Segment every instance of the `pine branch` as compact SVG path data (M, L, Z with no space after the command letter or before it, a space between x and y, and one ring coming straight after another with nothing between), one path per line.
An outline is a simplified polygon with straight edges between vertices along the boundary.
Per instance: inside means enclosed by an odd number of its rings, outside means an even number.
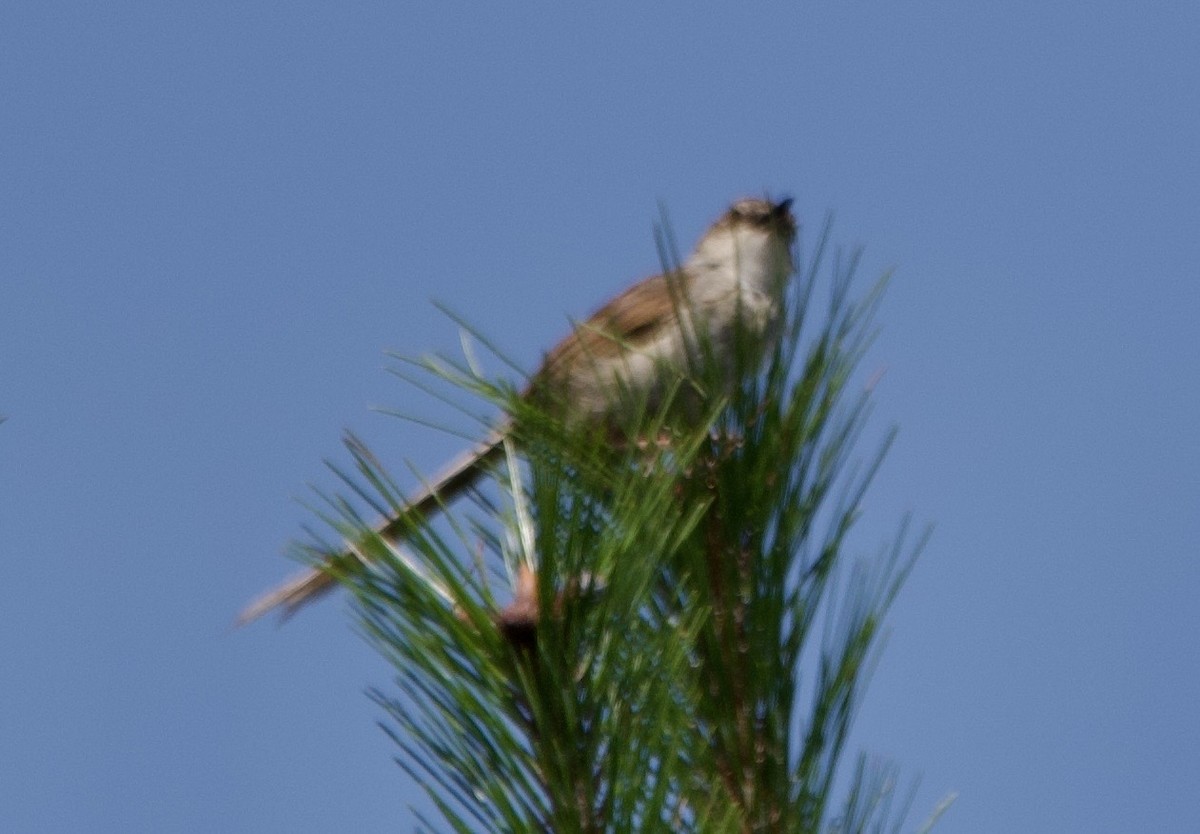
M761 368L762 347L741 333L734 343L734 391L722 400L695 396L720 389L729 364L716 362L703 333L695 334L701 360L672 394L622 433L638 441L613 444L611 434L564 425L553 411L480 374L476 362L423 361L418 386L442 397L441 381L509 414L521 461L510 456L478 495L472 520L453 510L437 525L415 524L401 549L372 536L350 501L329 504L344 540L364 542L370 553L337 576L356 595L362 631L396 668L396 692L374 691L407 774L425 789L452 830L512 832L802 832L879 830L890 812L891 771L857 766L841 815L830 823L831 792L854 713L878 651L881 623L922 544L906 547L903 526L894 545L875 561L851 566L846 544L889 439L857 474L851 462L869 410L868 393L851 390L857 364L868 346L883 279L857 303L849 295L859 256L835 257L825 312L813 311L828 238L828 226L791 289L779 339ZM380 509L400 506L403 497L378 461L357 441L351 443L357 474L341 473L359 501ZM686 429L671 419L682 406L691 416ZM664 232L659 242L669 256L673 244ZM839 598L837 578L849 577Z

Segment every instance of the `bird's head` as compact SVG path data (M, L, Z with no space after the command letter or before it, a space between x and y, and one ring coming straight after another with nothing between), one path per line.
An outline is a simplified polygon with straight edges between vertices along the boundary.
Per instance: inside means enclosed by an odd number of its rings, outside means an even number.
M786 198L776 202L766 199L748 198L735 201L719 220L711 226L699 242L688 264L710 269L731 267L740 275L768 275L789 274L792 270L791 247L796 235L796 221L791 211L792 199Z

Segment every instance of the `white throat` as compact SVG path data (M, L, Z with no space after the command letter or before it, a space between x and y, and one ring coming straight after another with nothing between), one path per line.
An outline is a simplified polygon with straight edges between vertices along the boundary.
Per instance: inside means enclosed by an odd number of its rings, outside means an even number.
M684 267L695 283L719 285L725 292L736 287L742 292L775 294L783 276L790 271L790 259L786 244L761 230L739 225L732 228L722 226L712 230L700 241Z

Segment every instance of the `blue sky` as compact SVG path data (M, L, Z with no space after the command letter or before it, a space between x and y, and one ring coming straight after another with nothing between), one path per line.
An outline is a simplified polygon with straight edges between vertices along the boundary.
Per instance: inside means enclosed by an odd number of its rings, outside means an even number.
M853 745L921 776L912 823L953 790L959 792L939 832L1189 832L1197 830L1200 540L1200 346L1200 8L1191 3L689 3L483 8L457 3L252 4L7 2L0 10L0 414L0 549L8 569L0 586L0 831L408 831L413 794L363 688L389 682L388 668L351 629L345 599L328 602L282 627L229 628L239 605L294 569L281 550L311 516L295 499L333 482L320 461L339 457L342 429L356 429L401 472L404 459L428 471L455 448L451 440L370 411L379 405L439 413L384 372L384 351L455 350L457 329L429 303L441 299L530 366L576 317L658 264L650 229L662 201L682 242L689 242L737 195L789 192L810 231L833 210L837 241L866 244L863 281L896 266L868 367L882 369L872 431L898 424L902 433L868 501L856 544L870 554L909 509L938 528L892 615L892 633L857 723Z

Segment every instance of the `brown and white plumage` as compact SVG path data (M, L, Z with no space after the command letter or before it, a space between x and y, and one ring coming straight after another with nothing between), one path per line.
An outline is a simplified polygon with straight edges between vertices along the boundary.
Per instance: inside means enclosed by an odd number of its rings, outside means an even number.
M738 327L751 334L766 335L778 323L784 280L791 271L790 247L795 234L795 222L790 211L791 200L744 199L735 203L708 230L679 270L647 278L609 301L549 352L527 388L526 397L548 392L564 409L568 421L591 424L616 423L616 411L632 401L654 404L674 380L665 378L664 369L687 369L699 336L717 358L730 355ZM399 516L383 521L376 530L387 541L397 542L416 520L430 517L477 481L486 465L497 457L510 427L506 420L475 446L455 458L414 497ZM278 607L287 616L336 585L331 571L313 568L263 595L244 610L237 621L245 624ZM349 544L342 560L357 559L355 548Z

